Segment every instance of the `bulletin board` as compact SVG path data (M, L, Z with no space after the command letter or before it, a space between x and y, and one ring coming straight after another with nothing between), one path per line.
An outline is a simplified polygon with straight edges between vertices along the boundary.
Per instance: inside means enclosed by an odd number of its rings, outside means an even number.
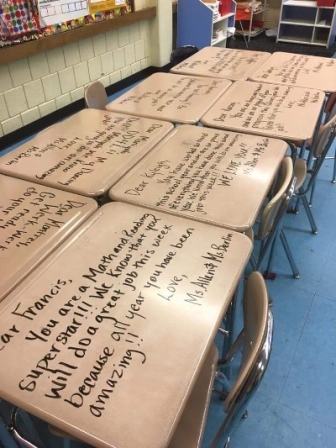
M80 27L89 25L94 22L98 22L108 20L128 14L133 11L133 0L2 0L0 3L0 48L46 37L56 34L73 30Z

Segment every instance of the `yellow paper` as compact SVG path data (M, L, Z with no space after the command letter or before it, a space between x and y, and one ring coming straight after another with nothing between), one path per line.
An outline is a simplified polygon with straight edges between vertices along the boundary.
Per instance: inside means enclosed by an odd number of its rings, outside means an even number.
M126 1L124 0L90 0L89 5L89 9L91 14L92 14L121 7L126 6Z

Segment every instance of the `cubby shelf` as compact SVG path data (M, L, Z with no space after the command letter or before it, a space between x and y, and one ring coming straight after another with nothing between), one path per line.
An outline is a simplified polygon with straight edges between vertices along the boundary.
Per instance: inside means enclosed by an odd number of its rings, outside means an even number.
M327 48L334 43L335 39L336 29L335 8L328 6L318 6L316 1L310 0L283 0L281 7L280 19L277 36L277 41L282 42L301 43L322 46Z
M212 9L200 0L178 0L177 7L177 47L188 45L193 45L200 49L209 46L215 46L226 47L226 39L231 36L230 28L234 28L235 24L235 20L236 2L232 0L231 7L227 13L216 18Z

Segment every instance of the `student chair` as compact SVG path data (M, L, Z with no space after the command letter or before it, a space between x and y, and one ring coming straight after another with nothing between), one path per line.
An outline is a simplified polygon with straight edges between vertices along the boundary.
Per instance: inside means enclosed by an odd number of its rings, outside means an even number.
M263 275L266 278L274 280L275 276L272 272L272 265L275 251L279 238L283 246L292 270L294 278L299 278L299 271L295 262L282 226L284 217L294 192L296 179L293 175L293 163L291 157L287 156L283 159L272 193L272 197L263 209L256 233L251 228L246 234L252 241L257 240L261 241L259 252L256 259L253 254L251 257L251 263L254 270L260 271L266 255L269 251L268 265Z
M226 367L233 359L239 348L242 346L242 356L238 373L230 389L227 394L220 391L215 390L225 399L224 406L225 419L212 442L209 448L216 448L224 435L225 434L226 443L224 448L228 448L230 444L230 433L233 426L239 417L247 416L246 406L259 386L267 367L269 361L272 344L273 330L273 317L268 304L269 299L265 282L262 276L259 272L252 272L247 279L244 291L243 304L244 328L238 336L225 358L218 362L219 366Z
M179 422L170 442L167 448L200 448L201 444L213 387L215 375L217 367L218 355L217 348L213 344L210 348L196 381ZM15 439L19 441L24 446L31 448L39 448L27 440L21 433L17 424L17 418L18 408L15 407L12 414L10 429ZM49 424L48 428L53 435L64 438L79 441L76 438Z
M308 161L298 157L295 162L294 174L297 178L296 190L294 194L303 204L312 229L312 233L317 234L318 229L311 210L307 197L310 192L311 195L310 202L312 202L312 198L314 193L317 176L329 150L334 141L336 133L336 113L321 129L318 136L316 144L313 149L313 154L314 158L312 168L308 168ZM298 212L298 202L294 211Z
M91 108L95 109L104 110L108 103L108 99L104 85L99 81L94 81L87 85L84 93L85 103L87 108Z
M179 47L173 50L173 51L170 56L170 62L172 66L178 65L179 64L193 55L199 51L199 50L196 46L192 45L184 45L186 46Z
M325 108L325 122L329 122L336 114L336 93L334 93L329 96ZM326 159L334 159L333 176L331 182L336 184L336 147L335 150L334 156L326 157Z

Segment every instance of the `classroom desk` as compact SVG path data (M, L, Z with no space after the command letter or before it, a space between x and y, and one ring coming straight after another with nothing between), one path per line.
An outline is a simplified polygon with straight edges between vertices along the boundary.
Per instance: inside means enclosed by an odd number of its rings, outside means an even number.
M230 86L231 82L227 80L184 76L166 73L155 73L147 78L106 106L106 110L168 121L172 123L196 124L205 113L221 96Z
M313 136L320 116L325 95L323 91L263 83L258 83L247 81L236 81L213 107L201 118L201 122L206 126L279 138L289 141L305 141Z
M251 253L252 244L245 235L126 204L112 203L103 206L70 238L46 260L4 300L0 307L0 327L3 334L8 334L7 342L0 343L0 396L68 433L98 448L166 448L173 433L199 371Z
M84 109L69 118L50 127L41 132L33 139L4 156L0 157L0 172L34 182L91 197L101 198L108 189L149 151L168 133L174 128L171 124L155 120L129 116L93 109Z
M271 56L271 53L255 51L233 49L214 47L206 47L179 64L173 67L170 71L175 74L208 77L226 79L233 81L242 80L247 80L252 73Z
M252 227L287 149L287 145L284 141L230 132L219 131L208 128L184 125L177 128L150 154L145 158L110 190L109 196L114 200L134 203L186 217L243 232Z
M249 79L258 82L279 84L293 86L309 88L322 90L327 93L336 92L336 60L332 58L321 57L281 52L275 52L254 72L250 74Z
M97 202L91 199L42 186L0 174L0 301L27 275L97 209Z

